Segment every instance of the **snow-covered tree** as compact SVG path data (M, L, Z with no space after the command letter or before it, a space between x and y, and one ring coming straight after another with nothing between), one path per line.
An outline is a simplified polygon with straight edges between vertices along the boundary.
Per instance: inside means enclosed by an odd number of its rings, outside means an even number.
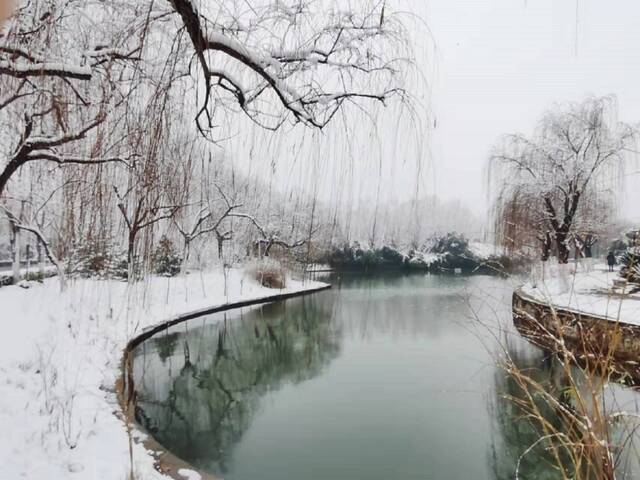
M375 101L384 103L393 96L404 97L403 76L410 58L406 33L400 16L386 7L384 2L361 2L359 10L332 0L265 0L248 3L240 2L184 0L170 0L172 7L179 15L192 43L204 83L204 96L198 116L198 125L203 131L214 127L214 118L218 111L225 113L234 105L260 125L274 130L283 126L287 120L322 129L326 126L346 102Z
M344 106L356 104L359 112L366 104L408 99L403 83L412 58L401 16L384 3L354 2L347 7L337 0L263 0L252 2L168 0L159 2L125 0L91 3L59 0L17 1L13 14L0 31L0 204L16 240L14 262L19 268L21 231L31 232L45 250L69 271L81 245L91 243L97 250L126 249L131 264L136 256L140 234L144 231L143 254L148 261L160 229L174 240L183 237L185 263L194 238L203 247L210 233L221 251L224 242L267 242L267 252L275 245L303 245L317 229L313 202L303 201L305 210L288 207L284 198L271 204L272 190L262 187L236 196L231 185L204 177L200 166L215 148L207 139L226 147L215 126L231 122L236 112L270 131L298 125L322 130ZM24 203L40 216L18 221Z
M636 130L616 119L615 99L611 97L599 97L554 108L544 115L531 138L520 134L506 136L495 148L490 161L491 174L501 185L496 204L497 234L520 247L532 238L536 238L542 248L542 259L548 258L552 248L555 248L560 263L568 263L571 243L578 239L584 244L587 235L593 235L602 228L602 223L612 219L612 196L624 165L625 155L635 141Z
M257 196L266 191L252 191L237 202L234 200L230 213L243 213L244 217L224 214L223 200L213 210L209 200L200 193L214 189L200 178L200 169L179 164L199 159L175 147L196 141L188 130L198 134L199 141L212 140L224 147L215 127L240 112L260 126L272 130L299 125L322 130L346 104L385 103L392 98L407 100L403 79L412 60L401 17L382 2L364 2L346 7L336 0L263 0L250 2L167 0L162 2L117 0L113 2L16 1L13 14L0 30L0 204L15 233L28 226L35 233L36 222L18 222L22 202L28 202L30 210L41 211L32 196L46 200L47 222L39 221L40 246L47 242L53 255L67 264L81 245L89 241L100 248L126 247L131 261L135 257L138 233L153 225L179 232L191 244L193 237L213 233L220 245L237 236L239 222L273 244L295 244L309 237L313 222L305 222L304 233L298 218L308 213L293 210L261 212L264 204ZM145 252L151 252L156 238L152 228L145 239ZM207 158L211 143L200 143L193 150ZM243 212L236 212L235 202L247 205ZM218 184L224 193L229 185Z
M0 35L0 110L3 129L3 149L0 155L0 199L4 193L12 176L28 163L37 161L48 162L57 165L93 165L122 160L113 154L107 136L98 134L100 128L107 120L110 111L125 100L130 87L121 77L128 62L139 60L140 38L133 34L145 25L145 18L137 16L143 12L121 2L86 5L52 0L39 2L22 2ZM125 11L126 15L118 14L120 7Z

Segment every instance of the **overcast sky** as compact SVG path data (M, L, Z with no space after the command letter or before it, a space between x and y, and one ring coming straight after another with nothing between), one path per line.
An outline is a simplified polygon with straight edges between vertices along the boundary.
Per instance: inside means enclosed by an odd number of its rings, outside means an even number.
M489 209L484 170L491 147L502 134L518 132L530 134L541 115L556 102L581 100L588 95L618 95L620 120L640 124L640 2L636 0L468 0L386 0L389 5L414 15L406 15L409 30L413 32L417 66L424 80L413 86L424 121L418 124L398 115L398 107L376 109L374 122L355 116L353 109L320 133L299 127L295 131L267 132L240 119L242 127L230 122L228 152L234 164L283 191L301 189L314 193L324 202L358 208L412 200L434 193L446 200L459 199L482 219ZM630 216L632 204L640 205L640 174L628 177L623 214ZM348 1L355 5L364 0L335 0L339 6ZM640 171L640 166L629 165L629 171ZM640 221L640 208L636 207L635 217ZM367 0L378 7L379 0Z
M447 198L460 197L480 214L487 208L482 174L489 149L499 135L514 131L530 132L543 111L555 102L580 99L589 94L602 95L617 94L621 121L640 123L640 3L636 0L445 0L409 0L406 5L416 10L427 22L437 49L430 78L432 82L431 109L437 124L430 141L436 181L432 184L438 194ZM631 202L636 201L636 211L640 205L640 175L629 177L625 210L628 214ZM629 171L640 169L630 166Z

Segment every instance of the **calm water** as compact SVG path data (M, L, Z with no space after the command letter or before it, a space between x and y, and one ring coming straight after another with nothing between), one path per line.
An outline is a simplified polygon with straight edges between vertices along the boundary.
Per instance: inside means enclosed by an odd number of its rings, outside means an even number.
M192 320L143 343L135 353L135 377L140 399L137 418L161 444L195 466L229 480L277 480L504 479L513 478L517 459L538 437L502 395L519 395L517 387L493 364L497 344L491 333L499 332L519 366L536 368L539 376L554 379L554 362L519 337L511 325L510 298L513 286L506 280L480 276L458 277L412 275L383 277L331 279L335 286L333 290L276 304ZM543 450L538 448L523 458L520 479L556 479ZM637 401L633 391L615 389L626 406ZM627 463L638 455L624 456Z

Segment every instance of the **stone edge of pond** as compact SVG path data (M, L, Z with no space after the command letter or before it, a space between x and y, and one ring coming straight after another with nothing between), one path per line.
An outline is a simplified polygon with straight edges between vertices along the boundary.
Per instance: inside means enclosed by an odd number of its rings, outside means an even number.
M513 310L516 310L517 300L526 304L535 305L537 309L553 310L560 315L589 319L600 322L607 322L612 325L616 324L638 328L640 334L640 325L627 322L615 318L568 307L556 305L549 301L545 301L537 298L529 294L524 291L524 286L520 286L514 290L513 297Z
M185 480L186 477L177 472L182 469L190 470L199 474L202 480L221 480L215 476L202 471L181 459L172 453L135 421L135 393L132 373L133 367L133 352L136 347L146 340L171 327L202 316L252 306L271 303L308 295L333 288L330 283L305 289L237 301L196 310L175 316L145 329L130 339L124 348L121 363L121 372L115 386L119 409L117 416L125 423L130 443L135 442L142 443L154 460L155 467L158 472L176 480ZM133 431L134 426L138 431L143 433L145 438L138 439Z
M640 382L640 325L629 323L619 319L557 305L536 298L526 292L520 287L514 290L512 301L512 312L514 316L514 321L522 322L527 327L531 328L531 319L543 326L545 331L552 331L558 328L562 328L563 339L574 345L579 345L586 350L580 355L601 355L611 353L613 362L620 366L624 364L623 374L630 375L635 382ZM535 336L541 347L553 348L553 343L547 344L545 340L546 333L537 334L535 324L528 334ZM613 345L613 351L603 349L603 345Z

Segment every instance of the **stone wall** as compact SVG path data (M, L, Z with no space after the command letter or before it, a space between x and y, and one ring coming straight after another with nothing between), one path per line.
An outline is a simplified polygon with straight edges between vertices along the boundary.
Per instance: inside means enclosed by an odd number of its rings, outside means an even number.
M513 307L514 323L519 332L536 344L555 353L563 353L562 341L580 362L619 376L632 378L636 384L640 379L640 326L619 322L615 320L557 307L542 302L526 294L520 290L516 290L513 295Z

